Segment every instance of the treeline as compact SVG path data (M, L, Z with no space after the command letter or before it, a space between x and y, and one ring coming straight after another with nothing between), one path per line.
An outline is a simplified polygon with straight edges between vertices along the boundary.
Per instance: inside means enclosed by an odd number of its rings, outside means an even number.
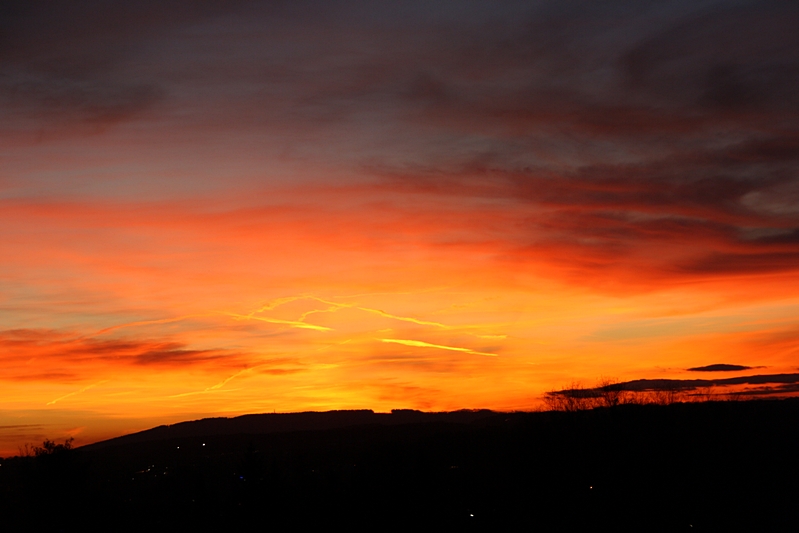
M63 444L59 444L52 440L48 439L44 440L42 446L38 446L27 443L23 446L19 446L19 457L39 457L46 456L61 455L71 450L73 447L74 437L70 437L65 440Z

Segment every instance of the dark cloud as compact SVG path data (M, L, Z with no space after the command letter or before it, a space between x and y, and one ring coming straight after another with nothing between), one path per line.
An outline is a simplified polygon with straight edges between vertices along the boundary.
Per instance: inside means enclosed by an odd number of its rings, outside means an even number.
M743 150L735 158L722 154L691 154L634 165L598 165L582 167L569 173L554 173L545 169L508 170L494 167L471 166L454 172L432 169L418 170L405 173L384 169L380 171L393 191L418 194L493 199L509 201L507 218L516 226L514 231L504 230L494 238L523 257L528 254L561 262L614 263L655 277L718 274L752 274L795 270L799 264L799 242L796 238L799 212L793 213L793 205L799 206L799 196L793 192L795 180L781 171L755 168L759 159ZM795 164L796 153L787 150L778 154L787 160L777 164ZM647 251L659 248L658 255Z
M82 380L83 378L77 374L68 372L47 372L43 373L39 372L34 373L20 374L12 375L9 379L13 381L43 381L69 383Z
M799 40L793 27L799 12L794 5L768 1L709 6L644 39L622 57L630 85L637 91L645 91L671 101L693 102L712 111L727 109L737 112L759 107L769 108L790 106L795 110L799 100L795 91L799 79L795 68L799 59Z
M790 374L780 374L745 376L709 380L699 379L682 380L678 379L640 379L622 383L618 385L625 390L637 391L680 390L691 390L716 386L721 387L736 385L750 385L781 384L788 385L799 384L799 374L794 373Z
M748 388L746 390L735 393L736 395L747 396L751 396L784 395L799 392L799 383L789 383L784 385Z
M610 392L618 392L625 391L646 396L652 395L657 399L658 395L667 395L672 397L669 403L677 398L699 396L705 399L715 396L726 394L725 388L745 385L745 388L727 389L732 397L784 396L799 392L799 374L775 374L771 375L742 376L733 378L714 379L641 379L590 388L575 386L547 393L548 398L558 401L557 399L592 400L604 397ZM710 371L719 369L710 367L725 367L720 370L738 370L737 365L711 365L688 370ZM741 370L751 368L740 366Z
M728 371L737 371L748 370L752 369L752 367L741 365L729 364L725 364L721 363L719 364L713 364L704 366L689 368L686 370L693 371L709 372Z
M7 121L33 119L55 126L74 127L76 121L92 127L101 127L119 122L129 118L146 109L162 97L162 91L157 87L150 85L137 85L97 79L65 78L41 75L37 77L24 73L5 73L0 79L0 104L8 110L5 114Z
M148 113L161 113L185 127L211 122L231 130L251 128L274 134L290 158L327 158L337 165L354 165L383 179L385 191L505 201L516 217L513 230L496 237L504 257L551 254L552 261L588 265L620 263L661 276L697 276L791 271L799 262L799 39L799 6L783 1L613 2L563 1L445 4L422 2L201 2L140 0L136 2L10 2L0 14L0 116L12 131L21 122L43 130L81 123L93 131ZM680 246L682 253L648 254L646 246Z
M563 250L562 257L587 264L627 261L634 271L641 266L632 256L648 245L684 243L684 253L652 260L663 275L743 274L795 270L799 253L795 236L799 222L799 129L799 41L794 29L799 22L799 9L779 2L701 3L604 3L583 15L584 2L551 3L508 24L504 32L488 31L458 49L470 58L439 65L437 75L425 74L425 91L409 91L407 95L431 95L437 105L420 108L427 122L454 133L483 136L484 149L460 155L449 153L413 166L375 168L395 189L428 194L507 199L523 206L547 208L529 217L528 231L505 233L513 245L543 252L552 245Z
M0 58L4 64L24 66L29 70L53 72L68 76L103 72L123 58L142 42L174 29L212 17L225 16L251 1L193 0L139 0L122 3L94 0L77 3L66 0L6 0L0 12L0 29L2 36L0 47Z
M157 80L158 76L142 76L137 66L148 61L142 54L147 42L177 28L211 17L222 15L246 2L190 1L174 0L165 2L143 1L117 3L95 0L78 4L66 1L31 2L10 0L4 3L0 16L0 112L6 127L73 128L83 123L94 129L129 119L164 98L165 92Z
M208 362L223 359L231 354L223 350L192 350L186 349L184 345L177 343L166 343L143 352L134 354L133 357L137 364L146 365L164 365L187 364L194 364Z
M258 370L258 373L272 375L283 375L299 373L304 371L304 369L296 368L288 369L273 368L269 369Z
M677 266L681 272L692 274L739 274L790 271L795 270L799 262L799 251L794 251L782 253L770 253L766 251L751 253L712 253L693 261Z
M96 339L59 331L45 330L11 330L0 332L0 347L3 351L5 365L2 378L7 379L35 381L74 381L80 369L91 369L93 364L111 364L118 368L123 368L128 365L162 367L180 367L209 365L214 368L236 369L245 366L243 354L229 350L193 350L180 343L143 339ZM75 373L48 369L66 364L75 369ZM27 365L34 361L37 372L30 372Z

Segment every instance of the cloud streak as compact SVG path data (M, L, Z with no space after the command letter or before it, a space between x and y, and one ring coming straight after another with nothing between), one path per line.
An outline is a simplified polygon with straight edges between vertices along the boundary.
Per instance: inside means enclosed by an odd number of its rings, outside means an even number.
M206 350L188 349L186 345L172 341L136 339L97 339L80 336L73 333L42 330L13 330L0 333L0 345L5 351L6 374L12 371L19 372L35 362L35 368L59 368L66 364L76 371L82 366L92 367L110 365L109 371L125 367L177 367L208 364L226 366L235 363L242 355L228 350ZM62 376L71 379L71 373L56 372L33 375L27 379L41 378L46 380L58 379Z

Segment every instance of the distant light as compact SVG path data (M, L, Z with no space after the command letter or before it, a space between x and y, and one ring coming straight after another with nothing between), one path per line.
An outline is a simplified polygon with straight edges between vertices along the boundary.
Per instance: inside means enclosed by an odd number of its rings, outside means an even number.
M474 517L474 515L470 513L470 517Z
M206 446L205 442L204 444L203 442L202 446Z
M589 486L589 489L593 489L593 486Z
M177 449L180 449L179 445L178 447L177 445Z

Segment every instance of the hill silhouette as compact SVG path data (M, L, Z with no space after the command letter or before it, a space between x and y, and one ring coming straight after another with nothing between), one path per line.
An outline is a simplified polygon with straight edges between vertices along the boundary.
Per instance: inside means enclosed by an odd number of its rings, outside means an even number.
M452 412L438 412L430 413L407 409L396 409L389 413L376 413L371 410L345 410L322 412L278 413L245 415L231 418L223 417L209 418L166 425L88 445L85 449L99 449L104 447L180 438L221 435L253 435L302 431L318 431L355 426L378 425L395 425L437 422L466 424L497 414L489 410L463 410Z
M0 468L0 510L5 530L73 531L100 528L120 531L301 530L338 526L356 530L445 529L497 531L509 529L571 531L592 528L617 531L791 530L799 520L798 496L799 455L794 451L799 433L799 399L753 401L631 405L572 412L508 413L465 411L454 413L421 413L406 410L382 415L366 411L253 416L188 422L41 457L6 458Z

